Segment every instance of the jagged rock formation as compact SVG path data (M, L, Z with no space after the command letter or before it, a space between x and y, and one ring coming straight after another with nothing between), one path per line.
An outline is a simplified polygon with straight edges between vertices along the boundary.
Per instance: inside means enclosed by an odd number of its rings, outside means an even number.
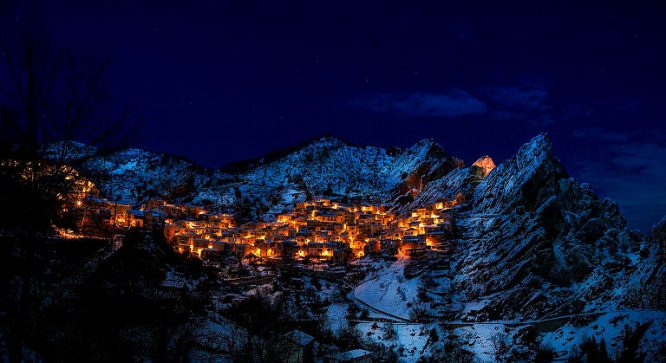
M488 156L483 156L474 163L471 168L473 173L477 176L481 178L485 178L496 166L492 158Z
M641 279L640 291L633 291L642 301L639 301L644 305L651 306L666 310L666 215L652 229L649 241L641 248L641 255L647 262L640 268L644 270L642 275L638 275Z
M547 286L570 287L586 278L598 267L612 272L628 263L626 254L635 243L630 234L624 230L625 222L619 213L616 204L608 200L599 201L587 184L579 184L568 177L560 162L553 156L551 143L545 135L540 135L522 147L514 157L496 168L470 192L468 206L456 222L462 232L461 238L462 250L456 282L457 289L465 299L475 299L495 293L499 293L487 307L489 315L539 316L562 308L562 298L571 298L558 289L558 296L548 296L552 290Z
M663 253L664 245L666 242L666 215L652 228L651 233L651 240L656 244L661 246L662 253Z
M476 320L542 318L602 309L615 309L630 302L642 306L658 306L657 299L646 291L655 288L654 283L663 272L663 264L653 257L637 260L641 236L626 229L626 223L615 202L597 197L588 184L580 184L568 176L563 166L553 154L551 142L546 135L539 135L523 146L515 156L486 173L483 167L493 165L485 158L468 168L459 168L431 183L402 211L425 206L441 198L450 198L462 194L466 201L453 218L459 234L452 272L454 300L461 318ZM653 232L653 239L663 238L663 226L657 226ZM654 246L647 255L658 255ZM636 296L644 297L643 301L636 301Z

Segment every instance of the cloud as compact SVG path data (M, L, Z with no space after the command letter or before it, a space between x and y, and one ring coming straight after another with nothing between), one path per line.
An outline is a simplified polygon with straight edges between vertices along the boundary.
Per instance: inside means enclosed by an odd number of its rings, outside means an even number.
M420 117L438 117L453 118L465 116L476 116L480 119L530 126L540 131L558 122L589 115L591 111L587 108L573 107L559 110L550 104L551 96L550 91L546 84L535 82L505 86L487 86L474 89L474 95L468 91L457 88L441 93L418 92L414 93L380 93L354 101L352 105L357 108L379 113Z
M456 89L445 94L425 93L415 93L404 95L398 95L380 94L357 103L357 106L379 113L397 113L411 116L426 117L457 117L474 114L482 114L487 111L487 107L485 103L462 90Z
M622 133L615 132L607 130L597 127L586 127L572 130L572 135L577 138L593 139L594 141L605 142L627 142L629 135Z
M547 103L550 93L544 85L537 84L533 85L494 87L486 88L485 93L490 110L488 114L490 118L505 121L518 121L527 123L539 127L547 126L555 123L556 117L554 108Z
M622 209L624 214L634 227L638 227L645 232L649 231L650 227L666 214L666 178L666 168L664 168L666 157L666 143L658 139L659 132L655 131L653 136L637 135L632 135L599 129L584 129L574 130L573 135L583 142L593 145L601 154L596 158L581 158L575 165L577 178L593 185L598 192L617 201Z
M489 89L488 96L499 106L505 109L517 109L525 111L548 111L552 108L544 103L549 95L549 93L544 86L540 86L502 87L494 87Z

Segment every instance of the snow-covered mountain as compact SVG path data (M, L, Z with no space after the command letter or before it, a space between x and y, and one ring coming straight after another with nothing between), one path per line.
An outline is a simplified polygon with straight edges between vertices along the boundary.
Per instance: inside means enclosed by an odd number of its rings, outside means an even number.
M405 211L434 203L438 198L451 198L461 192L467 201L453 217L458 236L449 277L441 278L441 271L426 269L419 278L430 283L429 289L437 290L444 286L450 295L442 299L460 320L486 322L516 322L533 320L533 324L518 325L506 331L510 343L518 347L527 347L524 328L550 324L556 331L541 336L545 345L567 350L581 343L586 336L609 341L615 349L622 337L623 327L652 321L644 335L641 349L649 357L657 357L666 332L666 285L664 259L664 242L666 238L666 218L655 227L650 238L628 229L616 203L608 199L599 199L588 184L579 183L568 176L563 166L553 154L551 142L546 135L539 135L520 148L515 156L486 173L490 161L484 157L468 168L459 168L427 185L413 202L401 208ZM476 344L489 344L492 337L481 335ZM471 350L480 350L471 343Z
M182 159L135 149L104 153L81 144L71 144L74 156L66 159L94 178L104 196L137 202L153 197L166 197L170 200L232 211L247 219L266 218L292 207L294 203L318 195L330 195L341 199L390 204L399 214L430 205L443 198L464 200L452 216L455 229L451 267L447 272L426 263L420 269L402 261L384 269L356 290L359 297L394 310L408 319L416 309L426 309L426 315L439 316L444 310L465 324L454 331L459 336L471 335L466 344L483 360L497 331L487 331L486 326L504 326L503 332L522 356L535 340L557 348L560 353L580 344L585 335L603 338L619 347L624 327L652 321L642 336L641 349L650 357L656 357L666 333L666 270L664 263L666 236L666 219L662 220L648 236L629 230L616 202L596 197L590 185L573 180L553 153L553 147L547 135L538 135L519 149L515 156L497 166L489 156L482 157L468 167L431 140L424 140L407 149L354 146L334 138L322 138L270 161L260 160L240 171L208 170ZM396 287L389 281L398 281L417 292L420 285L426 286L431 302L425 303L409 295L405 301L384 301L376 297L407 295L372 289ZM56 155L60 148L56 145L48 155Z
M244 212L248 218L264 217L291 208L295 202L319 195L325 195L380 204L391 202L401 196L408 198L430 182L446 174L451 170L462 165L460 160L448 156L440 146L431 140L424 140L407 149L389 149L367 146L354 146L334 138L327 137L312 142L274 161L257 163L247 170L240 172L226 172L222 170L208 170L182 159L138 149L128 149L110 153L98 153L83 144L73 144L68 148L75 157L67 158L93 177L107 198L138 202L153 197L165 197L171 200L238 212ZM60 150L56 145L48 149ZM56 153L46 153L50 157Z

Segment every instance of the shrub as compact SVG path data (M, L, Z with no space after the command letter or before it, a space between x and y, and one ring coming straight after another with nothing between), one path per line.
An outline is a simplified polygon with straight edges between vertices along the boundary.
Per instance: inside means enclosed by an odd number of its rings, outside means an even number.
M432 328L429 333L429 337L431 344L439 341L439 337L437 332L435 328Z
M427 317L427 312L425 309L421 308L415 308L411 310L409 315L411 320L418 321L422 320Z
M428 295L427 291L424 286L419 286L417 296L420 302L429 302L433 300L428 296Z
M382 331L383 329L383 335L384 339L389 340L395 340L397 337L397 333L392 324L386 322L383 326Z
M618 358L618 363L633 362L643 362L646 354L639 352L640 342L651 324L651 322L646 322L645 324L637 323L634 329L627 326L625 326L623 341L623 349Z
M569 362L574 363L582 362L595 363L601 363L614 362L610 358L606 349L606 342L602 339L599 343L592 337L587 336L583 340L578 347L576 345L570 354Z
M501 362L505 361L505 357L509 351L510 347L509 339L507 335L502 333L498 333L492 337L491 340L495 353L495 357L496 361Z
M534 359L534 363L548 363L552 362L555 358L556 354L555 350L551 347L546 345L540 344L536 349Z
M356 348L360 345L361 339L358 332L355 328L349 326L339 331L336 337L336 343L344 349L351 349Z

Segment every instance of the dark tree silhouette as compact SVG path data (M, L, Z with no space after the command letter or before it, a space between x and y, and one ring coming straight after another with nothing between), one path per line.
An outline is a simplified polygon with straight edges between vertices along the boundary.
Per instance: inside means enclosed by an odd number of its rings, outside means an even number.
M8 273L14 282L0 301L6 303L9 361L22 361L25 344L30 331L30 316L37 308L40 274L37 254L48 241L48 235L52 225L64 225L60 219L67 204L67 197L73 190L76 171L64 163L69 161L71 141L78 139L105 149L129 141L128 135L136 135L136 125L131 124L128 112L110 106L105 75L110 62L91 56L82 56L71 51L54 46L43 27L39 26L35 16L28 16L27 21L18 17L15 35L3 34L0 44L3 59L0 64L0 157L0 226L3 230L3 254L12 256L13 266ZM61 140L54 159L46 160L40 154L44 147Z
M26 22L17 21L15 36L6 36L2 41L2 54L4 62L0 68L0 85L5 95L4 106L0 111L0 130L9 131L1 135L6 152L28 158L36 158L42 146L57 141L64 141L57 152L58 159L65 160L71 151L68 141L83 140L87 143L106 148L126 143L132 137L137 134L139 123L133 122L127 109L114 107L107 91L107 72L110 62L95 56L77 54L70 50L54 46L43 27L39 25L35 16L29 15Z

